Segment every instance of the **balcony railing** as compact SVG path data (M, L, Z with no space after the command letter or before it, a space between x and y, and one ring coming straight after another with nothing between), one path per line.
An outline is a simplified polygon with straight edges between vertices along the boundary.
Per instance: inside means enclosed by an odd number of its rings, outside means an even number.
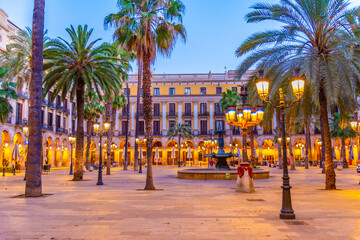
M27 119L16 119L15 124L15 125L19 126L23 126L28 124L28 123Z
M126 136L126 132L125 131L123 132L119 132L119 136ZM131 132L129 130L128 135L129 136L131 136Z
M139 136L145 136L145 132L143 131L139 131Z
M214 115L217 116L225 116L225 113L223 112L217 111L219 112L215 111Z
M121 115L121 117L128 117L129 116L129 112L122 112Z
M211 134L207 131L199 131L198 135L201 136L206 136Z
M56 105L55 109L56 107L56 110L58 110L62 111L64 109L63 106L60 105Z
M63 111L68 114L70 114L70 109L66 108L64 108Z
M162 136L162 132L153 132L153 136Z
M193 113L191 112L184 112L183 115L185 117L192 117L193 115Z
M177 113L175 112L168 112L167 115L169 117L177 117Z
M47 129L47 130L52 131L54 131L54 126L49 126L48 124Z
M26 99L28 98L28 94L24 92L20 91L18 93L17 91L17 95L21 98Z
M55 104L51 102L48 102L48 107L50 107L55 108Z
M209 116L209 112L199 112L199 116Z
M48 130L48 126L46 124L42 124L42 130Z
M42 105L47 105L47 100L42 100Z
M68 134L68 130L64 128L58 127L56 127L56 131L57 133L61 133Z
M153 117L161 117L161 112L153 112Z

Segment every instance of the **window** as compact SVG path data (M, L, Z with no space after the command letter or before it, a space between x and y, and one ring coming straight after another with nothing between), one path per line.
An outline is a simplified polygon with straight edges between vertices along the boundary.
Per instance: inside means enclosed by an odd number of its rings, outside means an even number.
M140 135L144 135L145 133L145 128L144 121L139 121L139 133Z
M191 88L189 87L185 87L185 95L191 95Z
M50 112L48 112L48 126L51 127L53 126L53 114Z
M48 92L48 103L51 103L51 100L52 92Z
M128 88L124 88L124 95L128 95L129 94L130 96L130 89Z
M66 129L66 124L67 126L66 121L67 123L66 118L66 117L63 117L63 128Z
M154 108L153 106L154 112L154 116L160 116L160 103L155 103L153 104Z
M160 95L160 89L158 88L154 88L153 92L154 90L154 95Z
M220 103L215 103L214 106L215 110L215 114L218 115L222 114L222 111Z
M143 104L139 104L139 112L140 116L143 116Z
M61 106L61 97L59 94L56 98L56 106L59 107Z
M72 119L72 134L75 135L75 119Z
M238 92L238 88L236 87L232 87L232 90Z
M222 93L222 87L216 87L216 93L217 95L221 95Z
M200 133L202 134L206 134L207 136L207 120L201 120L200 123Z
M63 103L64 109L67 110L68 106L68 101L66 98Z
M175 95L175 88L169 88L169 95Z
M128 113L129 113L129 106L127 103L126 106L122 108L122 114L125 115Z
M41 115L41 122L43 126L44 123L44 110L42 110Z
M19 124L22 122L22 104L18 103L16 105L16 123Z
M215 123L215 129L218 130L224 130L224 121L222 120L216 120Z
M175 111L176 113L175 109L176 107L175 103L169 103L169 115L174 116L175 116Z
M122 121L121 124L121 135L126 135L127 123L127 121Z
M202 115L206 115L207 113L207 103L200 103L200 114Z
M160 133L160 121L156 120L157 121L153 121L153 134L156 135L160 135L161 131Z
M61 118L60 115L56 115L56 120L55 118L56 122L56 128L60 128L60 122Z
M191 103L185 103L185 109L184 116L191 116L191 106L192 108Z
M169 122L169 129L175 126L176 122L177 121L171 120Z
M200 94L202 95L206 95L206 87L201 87L200 90Z
M192 121L190 120L185 120L184 123L187 124L191 129L192 127Z

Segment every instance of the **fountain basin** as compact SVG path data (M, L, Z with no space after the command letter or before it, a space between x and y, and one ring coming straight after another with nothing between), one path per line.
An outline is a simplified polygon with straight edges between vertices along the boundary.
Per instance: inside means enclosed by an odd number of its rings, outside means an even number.
M186 169L178 170L178 178L182 179L201 180L236 180L237 178L237 169L235 168L231 168L231 170L225 170L219 171L218 169L210 168L194 168L190 169ZM253 169L253 178L256 179L265 179L269 178L269 170L261 169Z

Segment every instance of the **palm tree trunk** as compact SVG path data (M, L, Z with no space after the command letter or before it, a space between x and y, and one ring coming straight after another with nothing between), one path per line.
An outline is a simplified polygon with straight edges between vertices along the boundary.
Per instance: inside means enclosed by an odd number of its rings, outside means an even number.
M254 127L251 127L250 130L250 137L251 153L251 159L250 161L252 166L255 165L255 154L254 139Z
M281 119L280 110L278 109L276 109L276 122L277 124L276 129L277 133L279 136L278 137L282 135L279 135L280 133L280 129L281 131L280 126ZM281 145L279 141L277 141L278 156L279 160L279 169L282 169L282 154ZM286 139L283 140L286 141Z
M84 140L84 93L85 83L83 79L79 77L76 88L77 111L77 128L76 137L75 156L74 175L73 180L76 181L82 181L83 179L83 167L82 169L83 162Z
M311 154L311 147L310 130L310 118L307 118L305 122L305 139L306 137L305 146L305 169L308 169L309 161L309 148L310 150L310 156Z
M325 183L325 189L327 190L336 189L336 176L333 165L332 153L331 144L330 130L329 125L328 116L327 99L324 87L324 80L320 80L319 97L319 101L321 118L323 125L324 141L323 147L325 147L325 172L326 176Z
M135 138L136 140L139 136L139 124L140 106L140 99L141 85L142 67L142 63L140 57L138 57L138 81L137 92L136 111L136 120L135 125L136 123L135 134ZM135 148L134 167L134 171L138 170L138 145L135 140Z
M106 175L110 175L111 155L111 147L113 131L113 122L110 122L110 127L108 132L107 133L107 164ZM105 106L106 110L106 117L107 121L111 121L112 119L112 102L111 97L108 102L107 102Z
M152 148L153 142L152 144L153 139L152 132L152 109L151 86L151 82L150 59L150 55L149 51L144 53L143 70L143 111L144 115L146 132L147 162L147 169L146 184L144 190L155 190L155 187L153 183L152 162Z
M30 98L29 121L29 148L27 160L26 178L25 197L38 197L42 195L41 168L42 135L41 126L41 111L42 89L43 59L43 41L44 19L45 0L34 0L33 20L32 51L31 73L30 90Z
M112 110L111 121L111 125L114 126L116 125L116 116L117 108L113 106ZM114 127L112 127L113 131L112 132L112 136L113 138L113 134L115 131ZM115 161L115 152L113 156L113 161ZM114 148L113 152L115 150ZM112 139L111 140L112 142Z
M325 155L326 157L325 150L325 140L323 124L322 118L320 116L320 121L321 137L322 146L321 149L321 157L319 167L323 168L322 169L322 173L325 173ZM331 156L332 158L332 153Z
M130 97L129 88L128 79L126 83L127 89L127 107L126 105L127 111L127 117L125 133L126 133L125 146L125 158L123 162L124 166L123 169L126 170L127 170L128 156L128 145L129 129L130 105Z
M341 140L341 144L342 160L342 164L344 168L348 168L347 160L346 159L346 155L345 140L343 137Z
M88 171L90 166L89 159L90 152L91 140L91 134L92 120L88 120L87 123L87 136L86 153L86 168Z

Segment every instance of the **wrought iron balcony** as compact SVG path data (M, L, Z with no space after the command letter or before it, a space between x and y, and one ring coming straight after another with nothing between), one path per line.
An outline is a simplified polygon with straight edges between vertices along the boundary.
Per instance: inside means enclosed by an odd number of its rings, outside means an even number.
M209 116L209 112L199 112L199 116Z
M167 115L167 117L177 117L177 113L175 112L168 112Z
M186 110L183 114L184 117L192 117L193 116L193 112L186 112Z

